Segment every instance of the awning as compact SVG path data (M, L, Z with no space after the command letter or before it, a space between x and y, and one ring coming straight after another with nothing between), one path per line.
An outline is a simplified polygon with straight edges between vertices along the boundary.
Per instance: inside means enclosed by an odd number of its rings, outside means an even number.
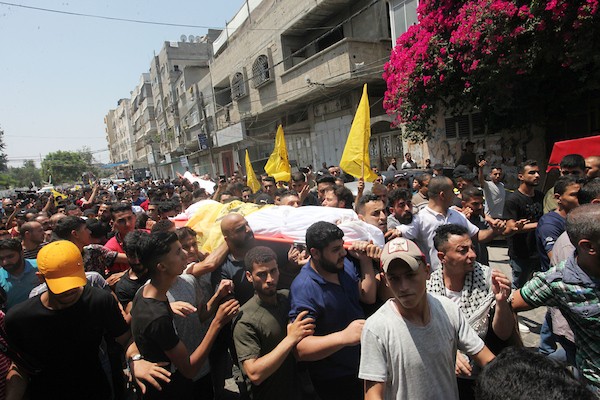
M126 160L119 162L115 163L105 164L101 165L100 167L105 169L112 168L122 165L128 164L128 160Z
M600 155L600 135L585 138L575 139L557 142L554 145L548 162L548 166L546 172L559 167L560 162L564 156L571 154L579 154L586 158L590 156L595 156Z

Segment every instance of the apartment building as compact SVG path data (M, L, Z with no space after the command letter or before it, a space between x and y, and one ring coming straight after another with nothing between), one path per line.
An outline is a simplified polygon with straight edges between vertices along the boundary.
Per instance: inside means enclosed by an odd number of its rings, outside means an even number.
M174 177L176 172L181 171L187 162L187 152L196 150L192 147L190 136L191 134L189 122L194 112L193 104L197 99L186 101L186 96L190 87L198 80L209 73L209 61L212 55L212 41L221 31L210 30L206 36L199 37L191 36L187 39L184 35L179 42L165 42L159 54L154 57L150 66L150 74L151 88L154 100L157 131L158 135L154 143L154 163L158 178ZM186 118L188 122L182 125L182 117Z
M390 119L381 107L386 84L380 76L392 46L392 31L389 4L382 0L247 0L222 32L210 30L206 36L185 38L177 42L166 42L152 61L149 74L150 90L145 73L132 94L135 168L145 167L144 156L148 167L156 178L172 177L188 168L199 173L231 175L243 161L244 151L248 149L255 170L261 171L273 148L275 132L279 124L284 126L290 161L292 166L338 164L362 93L363 84L367 82L371 106L372 139L370 145L372 164L385 166L391 157L402 154L401 130L390 128ZM155 124L143 125L144 115L151 119L153 105Z
M157 133L156 118L154 108L154 101L151 88L150 73L143 73L140 77L140 81L131 94L131 111L134 143L133 147L134 157L132 167L135 170L145 171L149 169L150 164L154 164L154 151L156 146L152 147L157 140Z
M130 102L131 103L129 99L120 99L115 109L109 111L105 118L107 138L109 145L111 163L120 164L125 168L131 167L134 159L134 142Z
M368 83L371 106L373 139L371 145L371 154L375 163L383 162L385 158L402 151L400 131L390 129L390 118L384 113L381 102L385 88L381 75L391 49L391 30L389 25L387 3L383 1L318 0L314 1L280 0L247 1L213 44L214 58L211 64L211 76L213 81L215 120L215 161L220 173L230 174L242 159L246 147L257 171L261 170L273 148L274 136L278 125L283 124L290 160L293 166L331 164L339 163L354 114L361 96L363 83Z

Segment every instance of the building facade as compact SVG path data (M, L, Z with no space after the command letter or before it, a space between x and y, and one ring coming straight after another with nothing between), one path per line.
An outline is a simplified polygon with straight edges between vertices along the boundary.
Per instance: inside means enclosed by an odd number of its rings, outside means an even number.
M394 137L399 148L398 132L390 130L390 120L383 111L381 104L385 87L381 74L391 48L391 35L385 2L334 0L305 1L280 0L247 1L213 45L215 55L211 65L216 126L215 157L220 173L228 174L235 170L247 147L255 169L260 172L273 149L275 132L280 123L284 129L291 166L338 164L362 91L363 84L367 82L371 103L372 124L383 122L374 136L373 155L379 157L382 153L379 149L379 137Z
M109 111L105 118L107 138L109 145L111 163L121 163L124 169L131 166L135 158L134 154L135 142L133 134L133 129L131 111L131 103L129 99L120 99L115 109Z

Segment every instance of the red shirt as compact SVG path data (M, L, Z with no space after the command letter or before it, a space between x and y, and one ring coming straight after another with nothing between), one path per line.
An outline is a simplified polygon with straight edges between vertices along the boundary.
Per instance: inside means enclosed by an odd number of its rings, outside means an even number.
M123 249L122 244L118 239L118 234L107 241L107 243L103 246L110 250L115 251L119 253L124 253ZM130 267L128 263L120 263L114 262L108 269L108 275L119 272L125 271Z
M107 243L103 246L110 250L118 252L123 254L125 253L122 246L122 241L118 233L107 241ZM125 271L130 268L129 263L120 263L114 262L112 266L108 268L108 275L119 272ZM145 229L140 230L145 232L150 233L150 231Z

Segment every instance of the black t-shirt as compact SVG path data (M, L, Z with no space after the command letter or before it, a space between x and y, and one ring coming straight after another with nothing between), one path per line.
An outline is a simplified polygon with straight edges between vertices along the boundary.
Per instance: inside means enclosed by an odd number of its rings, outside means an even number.
M174 348L180 341L174 325L173 314L168 301L164 301L143 297L143 291L139 291L134 298L131 313L132 318L131 325L132 335L139 350L146 360L154 362L171 362L165 352ZM167 384L161 384L162 390L158 391L147 385L147 392L144 399L186 399L190 396L193 385L192 381L184 377L179 373L171 375L171 382ZM191 352L196 349L186 349ZM171 369L168 364L165 369Z
M179 338L176 332L173 321L173 314L168 301L164 301L143 297L143 293L141 290L134 298L131 313L132 319L131 324L132 334L140 352L147 360L154 362L171 362L165 352L174 348L179 343Z
M139 289L147 280L147 276L142 276L135 280L131 279L130 274L129 275L130 270L128 270L115 285L115 293L119 301L123 307L126 307L129 302L133 301L135 295Z
M517 190L512 193L508 194L505 203L503 213L503 218L507 220L513 220L528 219L532 222L537 222L543 214L543 194L536 190L533 197L528 196ZM509 250L509 257L512 259L520 259L537 258L538 254L536 246L535 230L530 231L513 235L507 238L507 242Z
M319 204L318 198L316 194L310 191L309 192L307 196L304 201L303 200L302 206L318 206Z
M233 281L234 285L234 297L240 302L241 306L254 296L254 289L252 285L246 277L244 262L243 260L236 260L230 255L228 255L224 263L214 271L211 273L211 283L213 287L213 291L217 289L219 284L222 279L228 279Z
M99 346L104 333L116 338L127 332L129 328L120 311L117 302L111 294L101 289L91 287L87 285L78 301L71 307L61 310L50 310L43 305L38 295L12 308L6 316L6 332L10 342L25 358L42 371L38 374L33 375L29 384L31 399L109 399L111 395L108 381L99 361Z

